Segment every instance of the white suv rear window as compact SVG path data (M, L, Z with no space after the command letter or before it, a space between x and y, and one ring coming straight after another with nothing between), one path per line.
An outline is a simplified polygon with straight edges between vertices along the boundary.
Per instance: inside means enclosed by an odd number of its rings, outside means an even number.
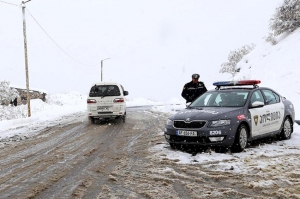
M112 96L120 96L121 94L119 89L118 86L114 85L96 85L92 87L89 94L89 97L95 97Z

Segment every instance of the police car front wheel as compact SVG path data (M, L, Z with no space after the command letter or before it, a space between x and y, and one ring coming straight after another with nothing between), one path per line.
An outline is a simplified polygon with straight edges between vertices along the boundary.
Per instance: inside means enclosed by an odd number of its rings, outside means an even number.
M234 144L233 143L232 150L234 152L239 152L243 151L246 147L248 142L248 131L247 127L243 124L241 124L238 129L236 133Z

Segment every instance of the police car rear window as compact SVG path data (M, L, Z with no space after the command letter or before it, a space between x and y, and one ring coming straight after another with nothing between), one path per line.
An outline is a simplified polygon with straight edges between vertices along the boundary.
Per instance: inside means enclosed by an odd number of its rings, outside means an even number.
M120 96L121 94L119 89L118 86L114 85L96 85L92 87L89 94L90 97L95 97L112 96Z

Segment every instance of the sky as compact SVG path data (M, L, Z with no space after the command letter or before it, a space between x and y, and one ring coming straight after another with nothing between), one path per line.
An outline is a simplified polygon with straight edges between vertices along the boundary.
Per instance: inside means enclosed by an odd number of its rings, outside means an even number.
M153 0L149 1L127 0L114 0L110 1L98 0L50 0L30 0L26 5L25 15L29 76L29 85L31 89L43 90L49 94L63 92L77 92L86 95L93 83L101 81L101 60L103 60L103 81L115 81L121 83L129 93L129 99L144 98L156 101L167 101L175 98L179 98L184 84L191 80L191 74L200 73L200 78L209 88L214 81L228 79L230 75L219 74L219 70L222 63L226 62L230 51L252 43L257 44L263 37L268 35L268 24L276 8L283 0L213 0L209 1L199 0ZM1 69L0 80L10 81L13 86L26 87L22 10L20 6L21 0L0 0L0 65Z

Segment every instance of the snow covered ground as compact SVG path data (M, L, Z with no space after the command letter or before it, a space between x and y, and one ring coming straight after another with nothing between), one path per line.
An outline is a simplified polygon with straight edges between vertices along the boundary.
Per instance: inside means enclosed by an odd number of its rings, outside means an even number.
M65 93L49 95L46 103L40 100L32 100L31 106L32 108L31 112L32 116L30 118L26 117L27 113L27 105L24 105L16 107L0 107L4 110L0 113L6 113L13 118L7 119L5 114L1 115L0 128L0 141L16 141L30 137L42 130L57 125L64 125L78 121L87 122L86 105L86 97L78 93L72 92L70 93ZM221 154L213 152L211 153L198 154L197 156L192 156L189 154L181 151L165 150L169 147L167 143L161 145L155 146L153 150L161 151L161 153L167 153L169 159L180 159L179 163L202 163L220 161L228 161L230 165L235 165L233 166L240 169L234 171L243 171L243 168L241 160L245 161L248 157L254 158L262 156L266 156L275 157L279 155L290 154L300 154L300 126L296 125L291 139L286 141L280 141L248 149L243 153L231 155L232 154ZM156 102L149 100L140 98L128 100L127 103L127 107L147 105L153 105L152 110L155 111L172 114L185 107L184 100L174 99L167 102ZM224 163L218 166L223 170ZM162 135L163 137L163 132L157 132Z
M195 154L184 151L171 149L168 144L164 141L163 132L157 132L157 137L160 137L149 150L149 157L153 162L167 162L168 167L164 164L158 164L163 167L154 170L151 175L160 175L165 177L161 179L167 180L169 175L179 176L184 179L186 177L184 170L193 169L201 176L205 175L208 178L223 177L232 183L236 181L250 189L261 190L268 193L279 187L275 195L279 195L283 198L299 198L300 196L290 188L280 188L282 183L294 189L300 184L299 178L300 174L300 163L298 160L300 153L300 125L295 125L294 132L290 140L282 141L272 140L274 141L263 142L251 146L241 153L218 153L214 151L207 151ZM1 117L0 126L0 149L6 147L7 142L22 142L22 139L27 139L44 129L57 125L63 125L75 122L86 122L86 97L78 93L69 93L55 94L47 96L47 103L37 100L32 100L32 117L28 118L20 118L27 114L27 105L16 107L6 107L6 109L18 119L14 119L6 120ZM140 98L138 99L131 99L127 101L128 107L147 105L153 105L152 110L171 114L180 109L184 108L185 104L183 100L173 99L168 102L155 102ZM218 198L225 190L220 187L216 187L213 192L208 193L209 198ZM192 183L190 181L187 186L199 186L196 181ZM147 114L153 114L153 118L157 116L157 112L147 111ZM175 172L181 169L182 173ZM232 175L237 177L232 179Z

